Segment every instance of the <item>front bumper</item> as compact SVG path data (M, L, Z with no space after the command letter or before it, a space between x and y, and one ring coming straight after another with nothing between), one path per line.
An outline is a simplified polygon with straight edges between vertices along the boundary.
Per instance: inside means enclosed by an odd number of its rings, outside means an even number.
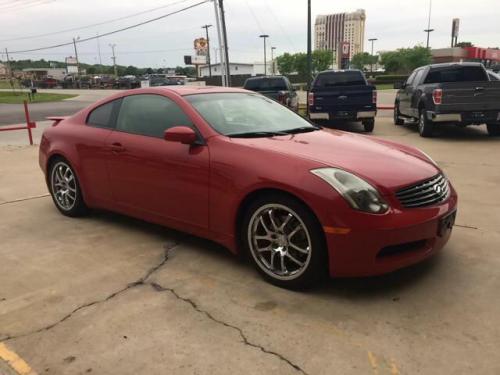
M346 234L326 234L326 238L329 252L329 268L331 276L336 277L372 276L387 273L419 262L430 257L442 249L449 239L451 234L451 230L440 231L440 220L456 210L457 206L457 195L453 191L449 198L440 205L422 208L399 210L378 217L373 215L355 228L351 228L350 232Z

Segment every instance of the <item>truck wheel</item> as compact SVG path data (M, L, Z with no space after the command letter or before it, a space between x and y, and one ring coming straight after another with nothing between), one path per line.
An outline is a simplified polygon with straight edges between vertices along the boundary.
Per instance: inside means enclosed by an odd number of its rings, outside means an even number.
M487 124L487 126L488 134L491 136L500 136L500 124L495 124L489 123L491 124Z
M372 117L372 119L363 120L362 123L364 127L365 132L372 132L374 129L375 121Z
M400 126L400 125L404 125L404 120L400 118L399 105L398 101L397 103L396 101L394 108L394 124Z
M425 137L432 137L433 133L434 125L432 121L427 118L425 109L421 109L420 111L418 127L420 136Z

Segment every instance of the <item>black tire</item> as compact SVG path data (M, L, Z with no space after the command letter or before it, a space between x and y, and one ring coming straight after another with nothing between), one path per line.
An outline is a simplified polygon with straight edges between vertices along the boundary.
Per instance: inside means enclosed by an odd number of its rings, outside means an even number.
M400 126L405 124L405 120L400 118L401 115L399 111L399 104L400 103L396 102L394 107L394 111L393 120L395 125Z
M500 124L492 123L488 124L487 123L487 128L489 136L496 137L496 136L500 136Z
M315 216L308 207L296 199L285 194L271 193L260 196L252 201L245 212L240 231L241 242L248 256L259 273L269 282L277 286L289 289L298 290L311 287L326 276L328 268L328 259L326 245L321 226ZM264 239L258 240L254 239L262 228L272 227L273 221L267 220L268 224L261 226L260 216L268 218L272 215L265 210L273 210L275 217L274 223L279 227L283 224L288 216L284 215L287 211L293 215L283 230L285 238L281 244L278 238L271 240ZM284 263L286 271L291 268L290 275L280 275L269 267L273 265L273 260L269 259L268 266L264 263L270 257L276 257L280 269ZM307 241L309 250L307 255L298 252L290 246L292 237L302 246L299 241ZM289 234L302 225L307 229L295 233L288 238L285 232ZM301 268L287 256L294 257L300 261L304 260L304 264ZM255 249L260 245L256 241L262 241L261 245L270 249L260 252ZM271 237L270 232L266 230L265 234ZM295 267L300 269L293 274ZM281 258L285 259L282 264ZM285 255L280 253L285 251Z
M362 123L362 124L364 127L365 132L373 132L375 124L375 119L372 118L372 119L363 120Z
M421 109L419 113L419 120L418 127L420 136L425 137L431 137L433 136L434 124L432 121L427 118L425 109Z
M71 217L77 217L85 215L88 211L88 209L84 201L77 175L68 161L61 157L52 161L49 167L48 174L48 183L49 191L56 207L63 215ZM63 172L69 177L62 183L65 187L61 187L60 176L62 170L70 172ZM66 198L64 198L64 189L66 192ZM68 200L73 203L69 205Z

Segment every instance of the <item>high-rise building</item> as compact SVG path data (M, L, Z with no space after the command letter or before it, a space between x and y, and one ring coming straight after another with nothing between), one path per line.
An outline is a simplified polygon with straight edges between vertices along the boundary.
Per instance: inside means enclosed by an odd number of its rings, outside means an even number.
M317 15L315 25L315 48L336 51L338 51L342 42L348 42L350 46L350 58L356 54L364 51L365 29L365 25L366 15L364 9L360 9L351 13L344 13L325 15Z

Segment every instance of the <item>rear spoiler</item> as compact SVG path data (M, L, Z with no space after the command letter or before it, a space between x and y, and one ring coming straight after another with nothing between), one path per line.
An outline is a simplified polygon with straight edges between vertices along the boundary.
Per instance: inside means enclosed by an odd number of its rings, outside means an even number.
M52 126L56 126L58 124L62 121L70 117L68 116L50 116L45 118L48 120L54 121L54 122Z

